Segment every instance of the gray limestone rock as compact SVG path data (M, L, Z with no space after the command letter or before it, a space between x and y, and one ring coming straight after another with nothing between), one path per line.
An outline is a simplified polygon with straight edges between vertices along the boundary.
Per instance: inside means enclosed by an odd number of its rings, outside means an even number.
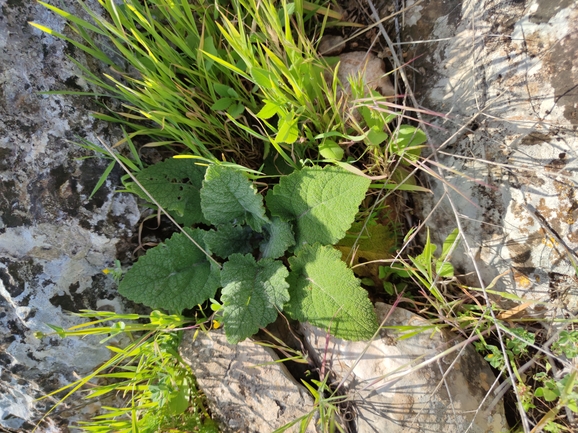
M223 332L220 330L207 333L199 333L194 341L192 330L186 333L180 348L181 356L191 367L201 388L207 397L212 414L221 421L224 432L255 433L271 432L307 414L313 410L313 399L302 385L298 384L282 364L271 350L250 340L246 340L236 345L229 344ZM286 431L291 432L299 432L299 423ZM315 432L313 419L306 432Z
M476 272L486 286L503 273L495 286L524 298L551 302L555 310L544 314L557 314L562 311L578 312L577 276L572 261L578 264L578 86L578 35L576 31L578 4L574 1L531 0L526 2L511 2L493 0L452 2L435 0L418 3L410 0L405 17L404 41L435 41L416 44L410 54L411 58L418 57L412 65L415 70L416 95L421 106L447 116L427 118L435 127L427 129L439 163L453 170L443 170L444 183L429 177L433 196L417 199L416 217L435 229L432 233L439 243L459 224L466 238L452 258L457 269L472 276L466 281L475 287L481 286ZM429 216L439 200L442 204Z
M56 400L34 401L34 399L54 390L87 373L110 356L108 350L98 344L98 339L61 339L57 337L37 339L34 332L52 332L46 324L68 327L81 322L66 312L82 309L105 309L122 311L126 308L118 297L112 280L101 272L118 258L127 258L128 241L139 218L139 210L133 197L113 193L121 174L117 170L92 199L88 198L108 163L100 158L84 159L92 154L71 143L80 137L95 142L97 136L115 143L120 137L120 131L107 129L109 125L95 121L89 113L98 107L90 98L59 95L43 95L38 92L53 90L90 90L67 55L86 61L72 46L34 29L27 22L33 20L68 34L63 21L36 2L0 1L0 431L31 431L34 424ZM83 411L92 409L80 407L71 414L51 416L37 431L65 432L70 421L83 417ZM72 11L78 6L76 2L68 1Z
M423 326L423 331L408 338L400 338L404 333L394 329L382 329L378 337L372 342L351 342L331 337L327 342L327 331L305 324L301 325L304 337L317 364L326 359L326 368L335 374L334 386L343 381L344 390L352 399L357 415L355 421L358 433L415 433L433 432L456 433L498 433L508 431L503 405L500 400L493 408L489 407L494 396L492 390L497 384L489 366L471 345L456 346L463 341L448 333L434 332L426 320L404 309L391 307L382 303L376 303L377 316L384 327L397 326L410 326L414 332ZM448 350L455 346L458 350L454 351Z

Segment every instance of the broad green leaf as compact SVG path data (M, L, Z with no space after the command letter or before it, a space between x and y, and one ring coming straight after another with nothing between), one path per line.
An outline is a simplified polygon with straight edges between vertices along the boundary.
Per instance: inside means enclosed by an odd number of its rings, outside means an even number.
M312 138L316 140L326 138L337 137L349 140L353 142L359 142L363 141L366 137L367 134L363 134L358 136L355 136L343 134L337 131L330 131L320 134L318 134Z
M551 402L556 400L560 397L559 391L551 389L544 387L540 387L536 389L535 394L536 397L543 397L546 401Z
M252 183L239 171L227 166L213 165L207 169L200 195L202 212L207 220L214 225L230 223L239 224L247 223L254 231L261 233L263 225L269 222L265 214L262 196L258 194Z
M367 137L369 144L375 146L379 146L387 139L389 135L384 131L379 129L379 128L372 127L368 132Z
M413 161L417 160L421 153L421 149L420 145L427 141L427 136L423 131L410 125L402 125L397 132L395 138L394 136L389 144L390 151L398 155L403 155Z
M259 329L274 321L285 303L289 300L287 277L289 273L282 262L264 258L257 263L252 255L233 254L223 266L221 274L223 310L223 320L228 341L235 344L255 334Z
M397 237L392 225L386 226L371 221L366 224L359 222L354 223L348 231L348 235L342 239L336 244L336 248L342 252L343 260L351 266L359 264L361 262L372 262L355 268L355 272L358 276L369 277L374 275L380 271L379 261L393 257L395 253L395 249L397 242Z
M279 183L267 195L267 204L272 215L278 216L287 221L295 221L295 231L297 246L318 242L322 244L333 244L342 238L353 222L370 183L369 179L353 174L339 167L329 166L324 168L316 167L308 167L281 178Z
M228 97L226 97L218 100L211 106L211 110L219 111L226 110L233 103L233 99Z
M319 147L319 152L322 157L326 159L332 159L338 161L342 159L344 154L344 150L340 147L338 143L332 140L325 140Z
M410 125L403 125L397 132L397 136L394 141L400 149L402 149L411 146L415 146L423 144L427 141L427 137L425 133L419 129Z
M276 143L285 143L290 144L294 143L297 139L299 135L298 126L297 128L298 121L295 117L293 113L287 113L284 117L280 118L278 124L278 132L276 138Z
M272 85L272 74L266 70L254 67L251 71L251 75L253 78L254 82L262 88L266 89L270 89Z
M454 275L454 269L452 264L448 262L438 261L436 261L436 274L441 277L446 278L452 278Z
M457 228L450 233L443 243L441 257L440 255L440 260L444 260L448 255L455 242L459 234L459 229Z
M379 117L375 115L375 110L371 110L368 106L361 105L358 109L368 128L379 127L383 128L385 125L380 121Z
M205 222L200 207L200 195L199 191L201 187L206 168L196 165L191 159L177 159L171 158L141 170L134 175L142 185L160 204L164 208L186 226L198 223ZM132 184L127 188L146 200L151 201L138 185Z
M219 83L215 83L214 82L213 87L217 94L222 97L227 97L231 96L229 93L229 89L232 89L227 85Z
M189 398L189 391L186 387L182 386L177 390L170 394L170 399L168 405L169 410L172 415L178 415L183 413L190 407Z
M231 117L236 118L240 116L244 111L245 110L245 106L244 105L239 103L236 103L231 105L227 111L227 112Z
M307 321L316 326L328 330L336 337L348 340L361 340L371 338L378 328L376 314L365 290L360 286L360 282L353 273L340 258L340 252L328 246L316 245L302 247L296 256L289 259L291 270L288 280L290 287L290 300L284 310L294 319L302 322Z
M251 240L253 232L249 226L237 226L229 223L218 226L216 232L215 230L211 230L205 234L205 242L207 247L211 252L224 259L235 253L239 253L244 254L252 252Z
M272 117L278 113L279 109L279 105L273 102L269 101L268 100L265 104L257 114L256 116L260 119L266 120Z
M295 244L295 239L290 224L277 217L273 217L270 224L264 226L266 234L267 233L265 241L260 245L260 249L263 255L263 258L270 258L275 259L284 255L288 248Z
M141 257L125 275L119 286L119 293L132 301L141 303L154 309L160 308L172 312L181 312L186 309L202 303L208 299L214 297L219 284L218 270L214 269L203 251L196 246L182 233L175 233L169 240L149 250L145 256ZM197 243L204 246L204 232L199 229L185 229Z

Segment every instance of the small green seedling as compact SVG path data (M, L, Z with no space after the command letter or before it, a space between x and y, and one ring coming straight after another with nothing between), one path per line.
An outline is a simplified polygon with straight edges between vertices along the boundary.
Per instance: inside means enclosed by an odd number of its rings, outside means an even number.
M426 242L422 253L415 257L408 256L411 264L383 266L379 270L379 277L384 280L384 288L388 294L393 295L396 290L393 285L388 279L390 276L395 275L403 279L413 278L423 286L428 288L430 292L434 295L439 302L444 303L444 299L437 286L438 278L453 278L454 274L454 268L448 260L458 241L459 230L455 229L446 239L443 244L442 252L437 258L434 254L437 248L435 244L431 243L428 229Z

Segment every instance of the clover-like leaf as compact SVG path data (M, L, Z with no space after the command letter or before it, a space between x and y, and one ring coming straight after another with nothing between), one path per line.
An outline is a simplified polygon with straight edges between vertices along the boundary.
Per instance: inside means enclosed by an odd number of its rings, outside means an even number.
M215 296L216 291L220 284L218 272L210 262L204 252L196 246L183 233L175 233L169 240L149 250L146 255L140 258L125 275L118 288L120 294L135 302L141 303L155 309L159 308L179 313L186 309L202 303L208 299ZM199 229L186 229L192 238L203 247L204 244L204 232Z
M361 340L371 338L378 327L375 311L366 291L360 286L360 282L353 273L340 258L341 253L330 246L307 245L300 249L296 256L289 258L291 270L288 280L290 287L290 300L285 306L284 311L294 319L302 322L307 321L316 326L329 330L336 337L348 340Z
M218 165L212 165L207 170L201 191L201 206L203 214L208 221L215 225L230 223L240 224L247 223L254 231L261 233L263 225L270 221L265 214L262 196L258 194L252 183L239 171L230 167Z
M278 216L287 221L295 220L295 231L297 246L318 242L322 244L333 244L343 237L353 221L370 183L369 179L356 175L338 167L329 166L324 168L316 167L306 168L281 178L280 182L267 195L266 201L272 215Z
M217 230L211 230L205 234L205 242L208 249L213 253L224 259L235 253L242 253L240 254L250 253L253 249L251 242L252 236L254 233L249 226L236 226L232 224L225 224L217 227Z
M275 320L284 303L289 300L287 277L289 273L283 263L269 259L262 259L257 263L252 255L233 254L224 265L221 273L223 312L223 320L228 341L234 344L254 335L257 331Z
M295 244L295 239L290 224L277 217L273 217L270 224L264 226L266 234L265 239L260 246L260 249L264 258L270 258L275 259L284 255L288 248Z
M191 159L177 159L171 158L146 168L135 174L136 179L140 182L144 189L148 191L161 206L181 223L187 226L198 223L205 222L200 206L200 191L206 168L195 164ZM144 199L150 201L150 199L138 185L130 184L129 189Z

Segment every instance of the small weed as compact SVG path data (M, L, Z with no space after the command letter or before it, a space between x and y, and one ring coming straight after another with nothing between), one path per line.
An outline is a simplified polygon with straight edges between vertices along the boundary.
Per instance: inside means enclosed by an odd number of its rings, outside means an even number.
M459 231L456 229L448 236L444 242L441 254L437 258L434 254L438 246L431 243L428 229L425 246L422 253L415 257L408 256L411 264L403 262L398 265L384 266L380 266L379 273L379 278L383 280L383 286L385 290L389 295L394 295L397 291L393 284L389 279L392 275L404 279L414 278L420 287L426 287L439 303L445 303L444 297L437 287L443 279L454 278L454 269L449 261L450 255L457 244Z
M563 355L570 359L574 358L578 356L578 331L575 330L571 331L565 330L561 330L558 340L553 343L552 348L553 352L559 355Z
M57 335L63 338L93 335L105 335L102 344L121 334L130 338L131 342L122 349L110 344L105 346L115 355L89 375L42 398L66 393L46 416L60 404L64 403L73 393L86 392L85 399L98 399L108 396L117 402L116 407L102 406L102 414L96 416L90 421L80 422L77 427L82 431L103 433L142 432L156 433L160 431L183 432L191 430L208 433L218 433L218 428L210 418L202 395L198 389L193 375L189 368L182 360L178 352L183 326L200 326L180 315L167 315L155 310L148 316L133 314L119 314L102 311L83 311L78 316L94 320L67 329L51 326ZM36 337L41 338L54 334L38 333ZM149 323L138 323L147 319Z

